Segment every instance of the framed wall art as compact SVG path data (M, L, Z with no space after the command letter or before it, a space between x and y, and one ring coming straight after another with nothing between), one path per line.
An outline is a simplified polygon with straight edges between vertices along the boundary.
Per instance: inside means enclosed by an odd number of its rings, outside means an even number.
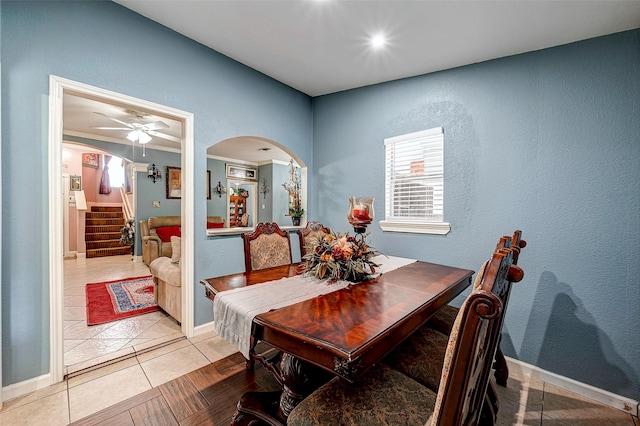
M166 166L166 199L181 199L181 167L176 167Z
M78 191L82 190L81 181L81 176L75 175L71 175L70 178L70 190L73 191Z
M166 199L181 199L181 167L176 167L166 166ZM206 182L207 200L211 199L211 171L207 169L206 177L207 181Z
M229 164L226 164L226 177L229 179L237 179L257 181L257 169L249 167Z
M100 154L96 153L83 153L82 156L82 166L96 168L98 168L99 164L99 158Z

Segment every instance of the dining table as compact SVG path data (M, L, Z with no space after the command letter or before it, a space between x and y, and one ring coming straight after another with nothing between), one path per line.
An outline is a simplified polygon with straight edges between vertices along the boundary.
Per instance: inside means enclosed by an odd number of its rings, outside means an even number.
M276 371L271 370L282 385L282 390L275 392L248 392L240 399L232 425L249 425L257 420L274 425L285 425L287 416L296 405L323 383L336 375L352 384L420 327L436 312L454 299L471 284L472 270L412 259L384 256L376 261L382 265L378 273L366 281L355 283L342 281L332 282L306 275L304 262L201 280L206 297L213 301L216 330L227 340L237 345L247 360L247 366L252 368L254 359L264 360L254 352L256 345L261 341L280 352ZM230 331L231 325L239 319L240 327Z

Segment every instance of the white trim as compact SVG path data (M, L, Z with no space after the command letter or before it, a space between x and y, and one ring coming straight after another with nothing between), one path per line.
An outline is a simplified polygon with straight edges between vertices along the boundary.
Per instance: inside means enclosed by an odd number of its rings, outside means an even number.
M68 91L88 95L116 103L136 105L148 110L172 117L184 124L182 159L183 193L181 207L183 235L193 235L194 221L192 216L194 209L193 173L194 167L194 117L192 113L187 112L59 77L50 75L49 118L49 153L48 157L49 175L49 236L50 326L50 384L62 381L64 364L63 333L63 258L62 235L62 191L61 182L62 170L61 166L62 134L63 92ZM182 282L187 284L183 285L182 304L182 333L189 337L193 336L194 312L193 290L194 250L195 239L191 238L182 238Z
M379 226L383 231L396 232L419 233L445 235L449 233L451 229L450 224L446 222L419 223L413 222L400 222L384 220L379 222Z
M210 332L215 332L215 323L216 322L212 321L211 322L203 324L194 328L194 336L196 336Z
M63 264L64 260L62 243L63 239L63 206L61 181L62 171L62 145L63 84L50 75L49 116L48 158L49 174L48 180L49 186L49 286L50 310L50 370L49 374L50 384L62 381L64 374L63 295Z
M40 376L9 385L1 389L5 401L8 401L35 391L46 388L52 384L51 375L49 374L45 374Z
M537 378L543 381L572 392L584 397L632 415L637 417L639 413L639 402L584 383L579 382L573 379L549 372L533 365L525 363L516 359L506 357L509 370L517 370L530 377Z

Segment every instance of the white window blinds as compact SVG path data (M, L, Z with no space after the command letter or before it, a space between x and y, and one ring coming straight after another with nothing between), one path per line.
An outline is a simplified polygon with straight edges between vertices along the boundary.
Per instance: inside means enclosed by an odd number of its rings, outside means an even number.
M422 223L443 222L444 218L443 206L444 202L444 157L443 153L444 139L443 127L439 127L427 130L385 139L386 164L385 181L385 199L386 221Z

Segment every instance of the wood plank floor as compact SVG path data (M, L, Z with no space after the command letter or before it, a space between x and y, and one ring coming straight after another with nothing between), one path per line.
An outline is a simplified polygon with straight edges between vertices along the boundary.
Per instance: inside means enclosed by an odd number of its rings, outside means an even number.
M73 425L107 425L111 426L144 425L229 425L239 399L246 391L272 391L281 389L277 382L258 362L253 371L246 370L244 357L240 353L236 353L129 399L71 424Z

